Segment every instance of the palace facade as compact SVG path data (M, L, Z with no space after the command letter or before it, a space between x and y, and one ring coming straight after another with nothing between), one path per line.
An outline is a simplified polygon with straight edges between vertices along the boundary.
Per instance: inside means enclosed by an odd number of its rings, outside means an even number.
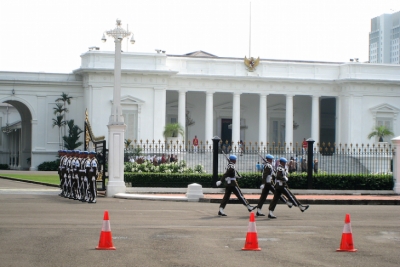
M202 51L198 51L184 55L169 55L161 53L122 53L121 104L126 126L125 139L164 142L163 130L167 123L180 123L185 130L184 140L192 140L196 134L200 142L211 144L212 137L218 136L224 141L237 143L241 140L265 145L273 143L282 145L288 149L302 142L304 138L313 138L317 143L356 144L377 144L379 139L368 139L368 135L375 126L386 125L396 136L400 135L400 124L398 118L400 107L400 66L352 62L324 62L273 60L261 59L256 67L252 69L245 65L242 58L221 58ZM73 119L83 130L86 109L94 135L108 137L108 124L113 100L114 68L114 53L95 50L81 54L81 67L68 74L14 72L0 71L0 117L2 129L0 136L0 164L9 164L11 168L36 170L38 165L45 161L52 161L60 147L59 127L53 127L55 100L65 93L72 97L66 119ZM384 142L390 142L390 136Z

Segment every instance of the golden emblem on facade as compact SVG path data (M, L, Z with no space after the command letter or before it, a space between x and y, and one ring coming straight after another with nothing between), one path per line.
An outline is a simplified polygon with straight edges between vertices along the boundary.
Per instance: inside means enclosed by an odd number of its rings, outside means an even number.
M247 69L249 72L253 72L258 65L260 61L260 58L255 59L252 57L251 57L248 59L245 55L244 64L246 65Z

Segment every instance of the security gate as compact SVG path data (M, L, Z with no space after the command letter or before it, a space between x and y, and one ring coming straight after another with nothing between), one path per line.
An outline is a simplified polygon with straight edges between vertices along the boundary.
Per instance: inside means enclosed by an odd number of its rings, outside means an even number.
M86 109L85 116L85 122L84 129L85 135L84 150L87 151L91 150L97 152L96 157L99 164L98 169L97 186L97 190L106 191L105 182L106 178L108 178L107 166L108 150L106 147L106 141L104 136L100 136L98 137L94 136L88 117L88 113Z

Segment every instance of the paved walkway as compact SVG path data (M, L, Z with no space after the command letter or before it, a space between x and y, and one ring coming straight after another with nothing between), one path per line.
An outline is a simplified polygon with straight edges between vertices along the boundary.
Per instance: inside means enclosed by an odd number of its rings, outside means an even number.
M292 190L293 193L300 202L304 204L340 204L347 205L351 204L366 205L400 205L400 195L395 194L393 190L383 191L359 191L337 190ZM132 199L170 200L171 201L188 201L186 196L187 190L186 188L143 188L127 187L126 193L117 194L115 197L121 198ZM221 202L224 192L224 188L203 188L204 197L199 200L202 202L206 202L217 203ZM257 204L262 190L254 189L241 189L246 199L252 204ZM232 194L230 202L233 203L239 203L235 196ZM265 203L269 203L272 199L272 195L269 195Z
M354 191L346 190L291 190L298 200L303 204L320 204L359 205L400 205L400 195L396 194L393 190L381 190L383 191L367 190ZM148 188L130 187L128 186L125 193L120 193L114 196L115 198L152 200L165 201L189 201L186 195L188 188ZM224 192L224 188L202 188L203 197L195 201L217 203L221 202ZM245 197L251 204L257 204L261 192L259 189L241 189ZM5 177L3 173L20 173L21 171L0 170L0 178L19 180L17 179ZM233 193L229 203L239 203ZM34 174L54 174L57 172L31 172ZM269 195L265 203L269 203L272 199L272 195ZM57 187L58 186L42 183L38 183L47 186ZM105 196L105 192L99 191L99 196Z

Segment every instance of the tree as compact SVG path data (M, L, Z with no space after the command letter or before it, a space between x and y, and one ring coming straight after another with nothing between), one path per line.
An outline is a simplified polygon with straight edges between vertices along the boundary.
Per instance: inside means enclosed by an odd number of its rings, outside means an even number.
M83 131L76 125L74 125L74 120L69 120L67 123L69 130L69 135L67 136L63 136L64 144L65 144L65 148L69 150L73 150L77 148L83 144L83 142L79 141L80 135Z
M59 134L58 132L59 138L59 145L60 149L62 148L61 141L61 127L63 127L66 123L67 122L63 121L63 116L61 115L57 115L56 119L53 118L52 121L53 119L53 125L52 125L53 127L57 126L59 129Z
M63 102L63 104L62 106L64 110L63 116L64 120L65 121L67 122L66 114L68 111L68 109L66 107L66 102L69 106L71 103L71 99L74 97L69 97L68 94L67 94L63 92L60 97L56 99L56 102ZM66 129L64 125L64 137L66 134ZM56 105L58 105L57 103Z
M178 137L179 133L183 138L184 136L184 130L182 126L178 123L173 123L165 125L164 131L163 133L164 137Z
M369 140L370 139L375 136L378 136L379 138L379 142L383 142L383 137L388 136L394 135L394 133L387 128L387 127L383 125L381 126L376 126L372 132L368 135Z
M62 104L58 103L57 102L56 107L53 108L54 112L54 115L58 116L55 118L57 119L53 119L53 127L57 126L58 128L59 126L59 147L61 148L64 146L62 145L61 144L61 135L62 137L61 128L64 127L66 125L66 121L64 119L64 113L69 111L67 110L69 109L64 108Z

